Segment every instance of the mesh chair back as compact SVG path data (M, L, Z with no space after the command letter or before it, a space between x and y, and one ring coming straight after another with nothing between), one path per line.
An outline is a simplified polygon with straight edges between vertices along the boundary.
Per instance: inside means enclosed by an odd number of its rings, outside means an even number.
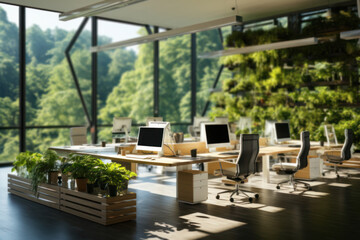
M236 176L242 175L249 175L255 173L256 167L255 168L256 161L259 151L259 135L257 134L241 134L240 137L240 150L239 155L236 162L237 166L238 166Z
M302 131L300 136L301 140L301 148L297 157L297 161L298 169L302 169L308 166L308 156L310 148L310 141L309 137L310 135L308 131Z
M342 160L349 160L351 157L351 147L353 143L354 139L354 134L352 129L345 129L345 141L341 151L341 156Z

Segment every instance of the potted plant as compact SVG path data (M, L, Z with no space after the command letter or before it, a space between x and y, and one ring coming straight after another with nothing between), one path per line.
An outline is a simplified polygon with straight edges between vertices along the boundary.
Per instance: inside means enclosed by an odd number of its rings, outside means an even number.
M95 184L100 178L102 171L103 165L105 165L101 162L102 163L97 166L92 167L94 168L89 169L88 176L87 188L87 192L91 194L94 192L94 188Z
M95 176L96 175L92 174L94 172L94 168L103 164L101 160L97 158L87 155L77 155L71 154L69 157L69 162L64 168L63 172L66 173L71 173L71 175L76 181L78 191L85 192L86 192L88 180L90 176L91 181L96 181Z
M127 189L128 182L131 178L136 176L136 174L135 173L128 170L124 167L121 166L121 164L115 163L106 163L108 164L104 164L104 169L101 177L102 181L107 183L108 188L110 197L112 197L116 196L118 191L122 191Z
M42 155L39 153L33 153L29 151L25 151L27 152L22 152L18 154L15 161L13 163L14 166L11 171L13 172L16 171L18 176L24 177L27 178L34 167L41 159Z
M58 172L58 166L57 164L59 159L60 159L58 155L54 151L50 150L47 150L43 155L36 153L33 154L35 158L41 157L39 158L41 159L36 161L36 165L32 168L30 174L32 186L34 192L37 193L37 191L39 183L46 182L46 178L48 180L48 184L49 183L53 182L51 180L52 178L56 185L57 181ZM54 175L55 177L51 176Z
M321 126L316 130L314 136L315 134L314 138L320 142L320 146L324 146L324 142L326 141L326 138L324 130L324 126Z

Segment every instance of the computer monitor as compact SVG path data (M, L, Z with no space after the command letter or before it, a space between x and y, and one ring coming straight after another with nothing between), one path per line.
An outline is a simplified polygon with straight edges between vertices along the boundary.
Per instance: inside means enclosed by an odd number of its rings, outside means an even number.
M149 126L149 123L152 122L162 122L163 121L163 117L147 117L146 120L146 126Z
M215 117L214 122L217 123L224 124L228 124L229 122L229 121L228 117Z
M289 123L287 122L276 122L275 125L275 138L277 142L280 142L287 141L291 140L290 131Z
M163 143L164 139L165 129L163 126L147 126L145 127L139 127L138 142L137 140L136 150L140 150L153 151L161 152L162 150Z
M207 148L226 147L230 146L230 135L229 128L228 124L212 123L207 123L203 124L203 133L205 136L205 140Z
M114 117L113 120L113 126L112 133L115 134L126 134L130 133L131 130L132 120L131 118L123 117Z

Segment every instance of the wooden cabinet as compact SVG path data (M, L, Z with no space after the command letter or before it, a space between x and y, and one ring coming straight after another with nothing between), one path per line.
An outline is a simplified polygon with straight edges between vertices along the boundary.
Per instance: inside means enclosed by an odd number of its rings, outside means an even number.
M207 200L208 196L208 173L206 172L194 170L186 170L178 172L178 199L185 202L190 203L198 203Z

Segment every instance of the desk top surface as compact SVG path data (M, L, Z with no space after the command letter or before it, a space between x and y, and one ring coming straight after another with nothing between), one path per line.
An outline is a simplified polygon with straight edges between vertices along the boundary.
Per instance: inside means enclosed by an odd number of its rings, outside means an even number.
M202 153L198 154L198 156L194 158L190 156L164 157L159 157L156 155L141 155L129 154L125 156L120 155L115 152L115 146L109 145L107 147L95 146L84 146L54 147L50 147L49 149L62 152L74 153L86 155L90 155L95 157L107 159L114 161L120 161L134 163L153 165L164 166L177 166L209 162L216 161L220 159L234 158L238 156L236 149L228 152L234 152L234 155L226 155L220 154L223 152ZM281 153L297 152L300 148L296 147L292 147L277 145L275 146L260 147L259 156L269 155L273 155ZM320 148L320 146L313 146L312 149L316 149Z

